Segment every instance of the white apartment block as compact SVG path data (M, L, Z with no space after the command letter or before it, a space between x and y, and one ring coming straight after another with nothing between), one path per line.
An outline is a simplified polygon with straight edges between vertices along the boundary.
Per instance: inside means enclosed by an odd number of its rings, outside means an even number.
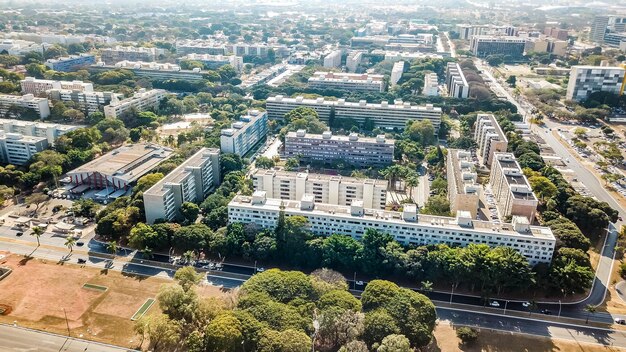
M180 55L184 55L192 53L201 54L222 55L226 54L226 49L223 44L214 41L208 40L184 40L182 41L176 42L176 52Z
M221 146L222 153L232 153L237 154L243 157L247 153L256 145L268 135L268 123L267 112L256 110L249 110L247 115L240 117L240 121L234 122L230 128L222 129L220 138Z
M356 71L362 60L363 56L363 52L361 51L353 51L347 56L346 63L346 68L347 68L349 72L356 72Z
M308 80L308 87L320 89L335 89L361 91L367 91L382 92L385 90L384 75L364 74L343 73L333 72L325 72L317 71Z
M241 72L244 66L243 57L239 56L231 55L221 55L199 54L191 53L177 60L182 61L198 61L204 64L207 68L212 69L216 69L222 66L227 65L231 65L237 72Z
M431 104L427 104L422 106L412 105L408 102L397 100L392 105L385 101L379 104L367 103L364 99L358 102L347 102L343 99L335 100L327 100L323 98L307 99L301 96L294 98L285 97L281 95L273 96L266 99L266 107L269 119L283 119L285 114L299 107L310 107L318 113L320 120L328 122L331 114L337 119L352 119L361 124L367 119L371 120L376 127L388 129L404 129L408 120L430 120L437 132L441 122L442 109Z
M405 66L405 62L403 61L399 61L395 63L394 62L390 76L390 84L391 86L395 86L400 80L404 71Z
M9 119L0 119L0 131L1 131L7 134L19 134L26 136L45 138L49 145L53 145L58 137L73 130L80 128L80 126L65 125L50 123L35 122Z
M154 61L158 60L160 56L165 54L165 49L157 48L140 47L122 46L117 46L110 48L105 48L100 50L100 60L108 64L113 64L123 60L134 61Z
M128 112L133 108L134 108L140 111L144 111L158 108L160 101L165 97L166 91L161 89L146 90L142 88L131 97L120 100L118 100L116 96L113 96L110 104L104 107L104 113L106 118L117 118Z
M219 149L214 149L203 148L186 160L154 185L143 193L144 203L147 223L152 224L158 219L163 219L167 221L172 221L179 215L178 211L184 202L197 203L203 201L220 182Z
M65 102L72 102L77 104L79 109L87 114L90 114L99 111L101 107L108 105L114 99L118 100L123 98L122 94L110 92L82 91L84 92L74 90L64 89L52 89L47 91L49 99L58 100Z
M487 35L512 36L516 35L517 31L516 27L510 26L482 25L478 25L459 24L457 27L457 32L459 33L460 39L467 40L474 36Z
M329 68L339 67L341 66L341 62L342 54L341 50L335 50L325 56L323 62L323 66Z
M454 149L449 149L447 156L447 170L448 196L450 203L451 214L455 214L459 211L465 211L470 213L472 219L476 218L477 213L479 206L479 199L481 190L481 186L477 182L477 173L469 151Z
M507 151L508 144L508 140L493 114L478 114L475 124L475 140L477 144L477 153L483 164L491 166L493 162L495 153Z
M93 85L94 84L77 80L73 81L57 81L53 80L37 79L33 77L26 77L25 79L20 81L22 94L31 94L39 97L43 97L47 96L47 91L53 89L61 90L61 89L78 91L83 92L93 92Z
M195 67L193 70L183 70L177 65L169 63L143 62L127 61L120 61L113 65L108 65L103 62L99 62L89 67L94 71L106 71L120 69L120 68L128 70L132 72L139 77L147 77L154 80L162 80L175 79L193 81L199 81L204 79L204 74L207 72Z
M485 244L491 247L502 246L513 248L526 257L531 265L551 262L555 246L556 239L548 227L530 226L528 220L522 217L513 217L512 223L497 223L473 220L469 213L461 211L454 217L418 215L417 208L414 204L405 204L402 213L364 208L362 201L356 201L350 206L323 204L316 204L312 195L306 194L298 201L267 198L266 192L254 192L253 197L238 195L228 205L229 223L253 223L263 228L274 229L277 225L281 210L285 216L302 216L306 218L308 229L316 235L327 236L334 234L344 234L360 241L368 228L375 229L392 235L394 239L404 245L412 245L417 246L435 244L447 244L451 246L466 246L470 244Z
M48 145L48 141L46 137L25 136L18 133L5 133L4 131L0 131L0 162L7 164L20 165L25 165L37 153L47 149Z
M255 191L264 191L269 198L276 198L286 200L297 200L302 198L304 194L312 194L316 203L321 203L350 206L354 200L362 200L365 207L375 209L385 209L387 196L388 182L384 180L366 179L360 179L335 175L316 174L307 172L295 172L257 169L251 176Z
M13 112L11 110L15 107L24 108L32 110L39 115L42 120L50 115L50 109L48 99L36 97L31 94L27 94L22 96L16 96L12 95L0 94L0 116L5 117L12 117Z
M461 68L458 63L449 62L447 65L446 74L446 85L448 92L448 96L463 99L468 98L469 94L469 85Z
M299 157L301 161L308 162L330 163L338 161L357 166L365 167L376 166L385 166L390 165L393 161L394 156L395 140L386 139L384 135L380 135L375 138L359 137L355 132L347 136L333 136L331 131L326 131L321 134L309 134L304 130L299 130L296 132L289 132L285 138L285 157L290 158L295 157Z
M397 62L398 61L410 61L429 58L432 59L443 59L443 56L439 54L418 52L399 52L395 51L373 50L372 54L384 55L384 60L387 61Z
M491 170L489 184L494 195L496 206L501 217L516 216L524 216L532 222L535 217L538 201L532 190L530 185L520 166L512 153L495 153L494 160Z
M431 72L424 75L424 85L423 89L422 94L426 96L438 96L439 94L438 82L438 78L436 73Z
M0 42L0 52L5 51L10 55L21 56L31 52L35 52L43 55L43 48L44 48L42 44L35 43L31 41L20 40L8 39L2 39Z
M566 94L566 99L579 101L584 100L592 93L601 91L621 95L624 90L624 79L626 71L624 67L592 66L572 66Z

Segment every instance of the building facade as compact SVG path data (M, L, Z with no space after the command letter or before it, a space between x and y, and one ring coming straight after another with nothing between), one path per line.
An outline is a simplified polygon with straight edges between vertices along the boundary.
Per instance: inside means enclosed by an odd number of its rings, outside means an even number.
M376 166L385 166L390 165L393 161L395 140L386 139L384 135L380 135L374 138L359 137L355 132L347 136L333 136L331 131L326 131L322 134L309 134L304 130L299 130L296 132L289 132L285 138L285 158L299 157L301 161L308 162L330 163L338 161L357 166L365 167Z
M485 58L491 55L501 55L515 59L522 58L524 53L526 40L523 38L508 36L501 37L497 36L472 36L470 43L470 50L476 57Z
M591 26L591 29L589 35L589 40L596 43L601 44L604 42L604 38L607 28L609 24L609 16L595 16Z
M53 80L37 79L33 77L26 77L25 79L20 81L21 89L22 94L31 94L38 97L47 97L47 90L56 89L60 90L63 89L84 92L93 92L93 84L77 80L73 81L57 81Z
M404 71L405 66L405 62L403 61L397 61L399 62L395 62L392 68L392 69L390 77L390 84L391 86L395 86L400 80Z
M535 217L538 201L532 190L530 185L520 166L512 153L495 153L490 175L489 184L494 195L496 206L501 217L518 216L524 216L532 222Z
M191 53L179 59L179 61L198 61L202 63L209 69L217 69L222 66L231 65L237 72L241 72L244 66L243 57L232 55L219 55L201 54L197 54Z
M240 117L240 120L232 124L230 128L222 129L220 138L221 146L222 153L232 153L237 154L243 157L247 153L256 145L268 135L268 122L267 111L249 110L247 115Z
M158 219L163 219L167 221L173 221L179 214L179 210L184 202L197 203L203 201L215 187L219 186L220 176L219 149L213 149L203 148L189 158L146 191L143 194L147 224L152 224Z
M347 56L346 63L346 68L347 68L349 72L356 72L363 58L363 52L361 51L353 51Z
M93 71L106 71L120 69L124 69L133 72L135 76L142 77L146 77L153 80L165 80L174 79L190 81L199 81L204 79L204 75L208 71L203 71L198 68L194 68L193 70L182 70L178 65L167 63L145 62L121 61L113 65L109 65L99 61L98 63L89 67Z
M19 133L5 133L4 131L0 131L0 162L5 164L22 165L26 165L34 155L48 148L48 141L46 137L26 136Z
M165 54L165 49L157 48L140 47L120 46L116 46L111 48L105 48L100 50L100 60L108 64L113 64L118 62L127 60L130 61L145 61L150 62L158 60L160 56Z
M479 206L479 199L481 190L481 186L477 182L477 173L469 151L454 149L449 149L448 151L446 164L447 168L448 196L450 203L450 209L452 214L456 214L459 210L469 212L473 219L476 217Z
M48 91L48 97L53 100L57 100L65 102L72 102L76 104L80 110L88 114L90 114L101 110L101 108L109 104L114 98L119 100L123 98L122 94L110 92L97 92L93 91L87 92L65 89L53 89Z
M49 59L45 62L45 66L55 71L65 72L69 72L74 71L96 63L95 56L88 54L81 54L79 55L72 55L68 57L63 57L56 59Z
M12 95L0 94L0 117L19 117L20 115L15 109L25 109L32 110L33 113L39 116L39 118L44 119L50 115L50 109L48 99L36 97L31 94L27 94L22 96L16 96Z
M323 66L329 68L340 67L341 65L342 54L341 50L334 50L324 57L323 64Z
M365 207L375 209L385 209L387 196L388 182L384 180L366 179L360 179L335 175L316 174L307 172L295 172L259 169L252 174L252 178L255 191L265 191L268 197L286 200L300 200L304 194L312 194L316 203L323 203L350 206L354 200L362 200Z
M461 68L458 63L448 62L446 69L446 85L448 92L449 96L461 99L465 99L469 97L469 85Z
M362 74L341 73L335 72L315 72L308 80L309 87L320 89L335 89L344 90L367 91L382 92L385 90L384 75Z
M428 96L437 96L439 95L438 80L437 74L433 72L425 74L424 79L424 85L423 89L422 94Z
M566 94L566 99L579 101L584 100L591 94L595 92L607 92L620 95L624 92L624 80L626 69L622 67L594 66L572 66Z
M464 247L470 244L485 244L491 247L502 246L513 248L528 259L531 265L551 262L555 246L556 240L549 227L530 226L528 220L522 217L513 217L512 223L497 223L473 220L467 212L458 212L456 217L447 217L418 215L415 204L405 204L402 212L394 212L364 208L362 202L355 200L351 206L346 206L314 203L314 197L305 194L300 201L286 201L267 197L265 191L254 192L252 197L238 195L228 205L229 223L252 223L267 229L274 229L277 225L281 210L285 216L302 216L306 218L308 229L316 235L327 236L334 234L348 235L357 240L361 240L367 229L375 229L391 235L396 241L406 245L418 246L436 244L445 244Z
M475 140L477 144L477 153L482 163L490 167L491 167L494 159L494 154L500 152L506 152L508 145L508 140L493 114L478 114L475 124Z
M129 112L134 108L140 111L144 111L158 108L160 101L165 97L166 91L161 89L155 89L149 90L141 89L131 97L121 100L117 99L117 96L112 96L111 103L104 107L104 113L106 118L117 118Z
M47 141L48 145L53 145L58 137L73 130L80 128L80 126L65 125L49 123L35 122L19 120L5 119L0 119L0 130L7 134L11 133L26 136L45 138Z

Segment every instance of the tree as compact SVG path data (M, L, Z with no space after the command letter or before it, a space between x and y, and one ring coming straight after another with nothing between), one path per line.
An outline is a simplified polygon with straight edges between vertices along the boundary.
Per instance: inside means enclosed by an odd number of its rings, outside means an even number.
M590 314L595 314L596 310L596 306L589 304L587 304L584 309L587 313L586 318L586 324L588 324Z
M200 212L200 209L198 205L194 203L188 202L183 202L181 206L180 211L182 217L185 224L190 224L195 222Z
M300 299L309 300L314 296L313 287L310 279L304 273L295 271L282 271L278 269L271 269L261 273L254 275L243 284L241 289L242 293L249 295L255 293L264 293L268 295L278 302L287 303L295 299Z
M371 228L367 228L361 242L362 243L362 247L358 255L363 272L370 273L376 275L380 275L385 269L382 265L385 259L386 259L383 253L383 250L388 244L394 240L392 236L386 233Z
M407 123L404 133L410 140L419 143L423 146L432 145L436 142L436 137L435 130L430 120L412 120Z
M43 193L34 193L32 194L26 198L26 203L31 204L35 204L36 208L34 210L36 214L41 204L49 199L49 196Z
M412 351L410 342L408 338L403 335L396 334L392 334L385 337L376 351L379 352L408 352Z
M172 241L178 249L183 251L197 249L205 247L207 243L205 240L211 236L212 232L206 225L200 224L194 224L179 228L174 234Z
M163 173L149 173L139 178L136 185L133 189L133 194L138 194L139 192L143 192L149 189L164 177Z
M150 343L149 349L153 351L159 351L168 350L179 342L181 328L178 322L169 319L167 315L163 314L144 316L135 324L135 331L144 336L148 335Z
M118 249L119 246L118 246L117 242L114 241L110 241L106 243L106 248L109 253L113 254L113 256L116 256Z
M263 156L259 156L256 160L256 162L255 163L258 168L265 169L269 169L275 166L275 164L273 160L267 157Z
M225 154L221 154L220 157L221 174L223 178L229 173L233 171L239 171L243 169L245 165L240 155L227 153Z
M441 216L450 216L450 204L446 196L440 195L430 196L426 203L421 211L422 214L436 215Z
M265 329L263 332L258 344L258 352L308 352L312 350L312 345L311 338L306 333L292 329L287 329L281 332L269 329Z
M212 319L205 329L205 338L207 350L219 352L231 352L240 351L243 342L242 327L240 321L236 318L232 312L225 312Z
M386 336L393 334L399 334L400 330L397 325L393 317L383 308L380 308L366 313L365 317L363 338L368 345L371 346L376 343L380 343Z
M66 236L66 240L64 244L69 250L71 254L72 250L73 252L73 247L76 243L76 239L72 236L68 236L67 238Z
M515 75L511 75L507 78L506 83L508 83L510 87L515 88L516 86L516 77Z
M409 188L409 199L413 199L412 196L414 188L418 186L419 184L419 177L416 175L411 175L407 177L405 181L406 186Z
M587 129L582 127L577 127L573 132L576 137L580 139L586 139L587 137Z
M557 191L557 187L547 178L542 176L533 176L528 179L533 191L544 203L546 199L551 198L556 195Z
M477 330L473 328L463 326L456 329L456 333L457 337L461 340L462 344L467 345L471 344L477 340L479 335Z
M130 234L128 238L128 244L132 247L138 249L147 247L154 244L153 238L160 236L151 226L144 223L139 223L131 229Z
M34 226L33 228L32 226L32 231L31 235L35 236L37 241L37 245L39 248L40 244L40 238L41 236L44 232L44 228L43 228L39 226Z
M339 349L339 352L369 352L369 350L366 343L362 341L354 340L356 341L351 341L346 344Z
M285 164L285 170L288 171L292 171L296 169L300 166L300 162L298 158L288 158Z

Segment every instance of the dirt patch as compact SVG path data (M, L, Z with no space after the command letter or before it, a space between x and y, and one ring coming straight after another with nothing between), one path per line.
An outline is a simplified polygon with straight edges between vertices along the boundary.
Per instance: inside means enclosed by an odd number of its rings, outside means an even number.
M140 301L138 297L120 292L113 292L106 295L106 296L96 307L93 311L94 313L103 314L129 319L146 300Z

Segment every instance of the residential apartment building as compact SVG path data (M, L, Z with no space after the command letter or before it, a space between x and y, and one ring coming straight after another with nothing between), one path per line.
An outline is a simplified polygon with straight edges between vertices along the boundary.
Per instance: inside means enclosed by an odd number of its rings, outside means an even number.
M438 96L439 94L439 87L437 74L433 72L425 74L424 79L424 86L422 92L423 95L430 96Z
M53 145L58 137L73 130L80 128L80 126L64 125L51 123L47 123L8 119L0 119L0 130L6 134L19 134L25 136L37 137L46 139L48 145Z
M176 43L176 50L177 54L181 55L185 55L193 53L198 54L221 55L226 54L226 50L223 44L214 41L206 40L184 40Z
M33 77L26 77L25 79L20 81L21 89L22 94L31 94L35 96L42 97L47 96L47 91L52 89L63 90L61 89L83 92L93 92L93 84L77 80L73 81L57 81L53 80L37 79Z
M494 195L496 206L501 217L518 216L522 216L528 219L532 222L535 217L538 201L532 190L530 185L520 166L512 153L495 153L490 175L489 184Z
M446 85L448 92L448 96L457 98L464 99L469 98L469 85L461 68L459 64L452 62L448 62L446 69Z
M77 70L91 65L96 62L94 55L86 54L82 54L78 55L71 55L68 57L63 57L56 59L49 59L45 62L45 66L55 71L65 72L69 72Z
M266 107L269 119L282 119L286 113L299 107L308 107L314 109L318 113L320 120L328 122L332 113L335 119L352 119L361 124L368 120L372 121L376 127L388 129L404 129L408 120L430 120L437 132L441 122L442 109L429 104L418 106L397 99L392 105L385 101L379 104L367 103L364 99L358 102L347 102L343 99L336 100L327 100L323 98L307 99L301 96L294 98L285 97L281 95L273 96L266 99Z
M545 35L559 40L566 41L568 40L568 30L554 27L547 27L543 30Z
M355 200L363 201L364 207L375 209L385 209L387 196L388 182L384 180L366 179L360 179L335 175L328 175L305 172L295 172L257 169L251 176L255 191L265 191L268 197L286 200L300 200L304 194L312 194L316 203L323 203L348 206Z
M100 50L100 60L108 64L114 64L121 61L145 61L150 62L158 60L160 55L161 56L165 54L165 49L157 48L122 46L117 46L110 48L105 48Z
M0 94L0 117L14 117L20 115L13 110L16 108L23 108L33 110L42 120L50 115L50 109L48 99L36 97L31 94L20 96Z
M188 202L197 203L203 201L215 187L219 186L220 178L220 164L219 160L220 150L203 148L192 156L143 193L144 203L147 223L152 224L158 219L163 219L167 221L171 221L178 217L180 209L183 203Z
M525 47L526 39L517 37L507 36L500 37L498 36L472 36L470 43L470 50L476 57L485 58L491 55L501 55L515 59L519 59L523 57Z
M342 54L341 50L334 50L324 57L323 64L323 66L329 68L340 67L341 65Z
M362 239L367 229L374 229L389 234L402 244L418 246L436 244L445 244L464 247L470 244L485 244L491 247L502 246L512 248L526 257L531 265L551 262L555 246L556 240L549 227L530 226L529 221L522 217L513 216L512 223L497 223L473 220L468 212L459 211L456 217L443 217L418 214L416 204L404 204L402 213L364 208L362 201L355 201L349 206L315 203L313 195L305 194L300 201L288 201L267 197L265 191L257 191L252 197L237 195L228 205L228 223L252 223L267 229L275 229L281 212L286 216L302 216L306 218L308 229L316 235L327 236L334 234L344 234L358 240Z
M26 54L31 52L35 52L43 55L44 48L42 44L35 43L31 41L20 40L8 39L0 39L0 52L6 51L10 55L18 56L22 56Z
M477 153L482 163L490 167L493 162L495 153L506 152L508 145L508 140L493 114L478 114L475 124L475 140L477 144Z
M6 164L21 165L26 165L34 155L48 148L48 141L46 137L27 136L17 133L7 133L3 131L0 131L0 163Z
M454 149L448 149L447 159L446 163L447 169L448 195L451 213L455 214L459 211L465 211L470 213L472 219L476 218L477 213L479 206L479 199L481 190L481 186L477 182L477 175L470 151Z
M237 154L243 157L256 145L268 135L268 121L267 112L256 110L249 110L246 116L241 116L239 121L233 123L230 128L222 129L220 138L221 146L222 153L232 153Z
M361 51L353 51L347 56L346 63L346 68L347 68L349 72L353 72L353 73L357 71L357 69L361 62L363 57L363 52Z
M199 81L204 79L204 74L207 72L195 67L193 70L182 70L178 65L167 63L145 62L122 61L113 65L109 65L99 61L98 63L89 67L93 71L106 71L120 69L125 69L133 72L135 76L142 77L147 77L152 80L165 80L174 79L190 81Z
M120 100L118 99L123 99L123 95L118 93L108 92L82 91L63 89L52 89L48 91L48 97L53 100L57 100L65 102L72 102L76 104L80 110L88 114L90 114L101 110L101 108L111 103L113 99Z
M470 40L474 36L488 35L501 36L515 36L517 33L517 29L512 26L483 25L479 25L459 24L457 27L457 31L459 34L459 39Z
M158 108L160 102L165 96L167 92L161 89L157 89L147 90L142 88L131 97L120 100L119 101L116 95L112 96L111 103L104 107L104 113L106 118L117 118L127 113L134 108L140 111L144 111Z
M626 43L626 33L607 33L605 36L604 40L604 44L608 46L619 48L622 46L622 43Z
M600 44L604 43L604 38L607 28L609 24L609 16L595 16L591 26L591 29L589 35L589 41Z
M404 60L405 61L410 61L424 59L443 59L443 56L439 54L419 52L400 52L394 51L374 50L371 54L384 55L384 61L390 61L395 62Z
M393 65L390 77L390 84L391 86L395 86L400 80L404 71L405 66L405 62L403 61L398 61Z
M385 90L384 75L364 74L343 73L333 72L321 72L317 71L308 80L308 87L320 89L334 89L358 91L367 91L382 92Z
M330 163L339 161L344 163L362 167L379 166L385 166L390 165L393 161L395 140L386 139L384 135L380 135L375 138L359 137L355 132L347 136L333 136L331 131L326 131L322 134L309 134L304 130L299 130L296 132L289 132L285 138L285 157L290 158L295 157L299 157L301 161L308 162Z
M578 101L585 100L591 94L595 92L607 92L619 95L623 94L625 81L624 79L626 70L624 66L620 67L598 66L572 66L565 98Z
M243 57L232 55L220 55L200 54L196 54L192 53L178 59L178 61L198 61L204 64L206 68L211 69L217 69L220 67L227 65L231 65L237 72L241 72L244 66Z

